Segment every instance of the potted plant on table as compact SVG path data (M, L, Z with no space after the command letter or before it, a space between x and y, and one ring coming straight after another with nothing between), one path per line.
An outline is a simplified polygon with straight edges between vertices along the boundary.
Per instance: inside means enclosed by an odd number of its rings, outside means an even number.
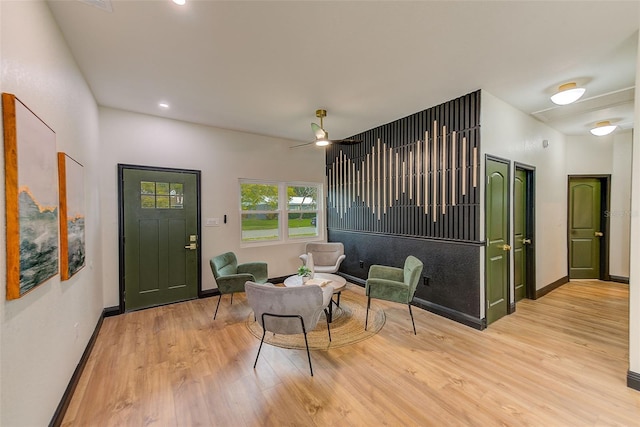
M303 284L308 280L311 278L312 271L305 265L303 265L298 268L297 273L301 278L301 280Z

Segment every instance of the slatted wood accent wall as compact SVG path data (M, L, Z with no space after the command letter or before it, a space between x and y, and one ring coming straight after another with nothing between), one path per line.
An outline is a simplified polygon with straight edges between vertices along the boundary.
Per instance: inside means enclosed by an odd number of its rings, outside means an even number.
M353 231L471 242L479 242L479 190L480 90L354 136L364 142L356 145L333 145L328 147L326 160L328 184L327 207L328 229Z

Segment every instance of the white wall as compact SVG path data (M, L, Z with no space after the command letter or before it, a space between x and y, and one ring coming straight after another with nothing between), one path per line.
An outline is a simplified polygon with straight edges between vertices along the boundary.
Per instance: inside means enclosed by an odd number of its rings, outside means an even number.
M542 288L567 275L567 208L566 137L562 134L507 104L486 91L482 91L481 100L481 165L480 176L484 177L484 160L486 154L535 167L536 185L535 213L536 219L536 234L534 243L536 256L536 289ZM481 225L484 217L484 186L481 187ZM543 147L543 140L549 141L548 147ZM513 181L514 166L512 162L511 171Z
M215 283L208 262L211 257L227 251L234 251L240 262L255 261L267 261L269 268L269 277L276 277L292 274L300 263L298 256L304 252L304 243L298 242L272 246L240 247L239 199L239 179L244 178L325 183L325 151L312 146L294 149L289 147L301 142L285 140L209 127L106 108L100 108L101 171L100 192L102 199L103 228L102 233L104 243L103 262L104 299L106 307L119 305L118 264L118 236L117 163L201 170L202 218L222 218L226 214L229 222L218 227L202 227L201 250L203 289L215 288Z
M610 274L614 276L629 278L629 253L631 177L632 131L619 131L605 137L595 137L588 133L583 136L567 136L567 175L611 175L610 204L608 215L610 223Z
M98 113L96 104L44 2L1 1L0 6L1 73L0 80L0 91L14 94L55 131L58 151L63 151L84 165L86 222L86 266L70 280L61 283L59 274L17 300L6 301L5 280L0 287L0 396L0 426L43 426L49 423L88 342L103 309L101 269L100 204L98 193L94 191L98 186ZM3 249L0 256L0 277L5 278L6 260ZM5 201L3 195L0 199L0 223L5 224ZM6 245L5 229L3 225L0 229L0 248ZM0 180L0 194L4 194L4 180Z

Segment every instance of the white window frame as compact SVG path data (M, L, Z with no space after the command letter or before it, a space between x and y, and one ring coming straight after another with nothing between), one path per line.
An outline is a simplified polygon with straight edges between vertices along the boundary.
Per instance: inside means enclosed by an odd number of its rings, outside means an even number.
M324 183L314 182L286 181L280 181L249 179L239 179L238 190L239 200L240 246L245 247L266 246L292 243L297 242L320 241L324 240ZM306 210L303 212L308 213L316 212L316 225L317 235L311 236L289 237L289 213L300 212L288 209L288 198L287 189L294 186L303 187L317 187L317 205L316 209ZM278 238L273 240L265 240L247 241L243 240L242 231L242 215L249 212L254 213L277 213L279 218L278 229ZM242 184L254 184L277 185L278 189L278 206L276 210L262 211L242 211Z

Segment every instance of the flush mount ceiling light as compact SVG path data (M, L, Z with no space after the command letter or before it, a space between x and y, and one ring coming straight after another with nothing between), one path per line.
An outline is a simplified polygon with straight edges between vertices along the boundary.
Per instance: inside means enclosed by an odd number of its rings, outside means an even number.
M601 121L597 123L596 123L595 127L590 130L591 133L596 136L603 136L607 135L611 133L615 130L617 126L616 125L612 125L610 121Z
M172 0L175 4L180 5L180 6L185 5L186 1L187 0Z
M158 106L162 109L169 109L169 107L170 107L168 103L164 102L160 102L159 104L158 102Z
M551 97L551 101L558 105L565 105L570 104L578 100L585 93L586 89L578 86L575 82L570 82L559 86L558 92Z

